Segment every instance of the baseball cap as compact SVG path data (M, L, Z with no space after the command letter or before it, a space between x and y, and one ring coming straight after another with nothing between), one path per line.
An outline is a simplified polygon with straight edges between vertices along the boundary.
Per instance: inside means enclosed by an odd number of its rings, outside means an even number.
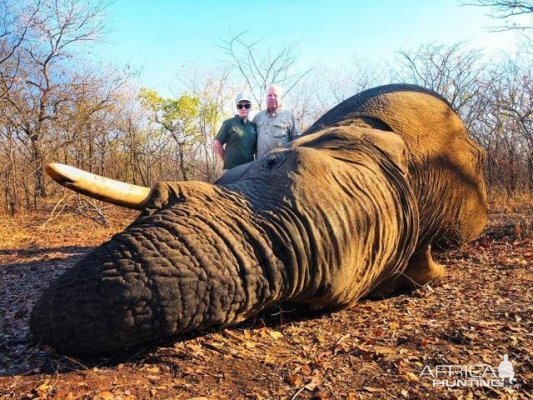
M235 103L237 104L244 101L246 102L250 102L251 103L250 97L245 93L240 93L236 95Z

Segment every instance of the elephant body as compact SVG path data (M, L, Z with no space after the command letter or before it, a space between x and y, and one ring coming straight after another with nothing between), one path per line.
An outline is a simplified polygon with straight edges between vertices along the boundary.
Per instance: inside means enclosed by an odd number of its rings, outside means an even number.
M470 140L463 123L445 99L434 92L412 85L387 85L360 93L336 106L316 122L307 132L313 132L325 126L353 126L354 121L365 121L371 126L382 131L391 131L401 136L405 142L409 167L409 181L418 201L421 231L419 237L418 247L423 248L432 244L442 248L450 248L476 238L485 226L487 219L487 210L486 187L484 180L485 153L477 144Z
M482 151L467 138L463 124L444 100L421 88L391 85L360 93L328 112L303 135L285 148L274 150L261 159L229 171L213 185L200 182L163 182L153 187L139 217L126 229L90 253L58 279L39 300L32 313L31 329L34 336L64 352L81 354L100 353L216 325L223 326L241 321L276 303L289 302L317 309L340 309L365 296L391 294L412 282L423 283L441 275L441 270L431 261L430 245L452 246L474 238L483 227L486 216L485 188L482 175Z

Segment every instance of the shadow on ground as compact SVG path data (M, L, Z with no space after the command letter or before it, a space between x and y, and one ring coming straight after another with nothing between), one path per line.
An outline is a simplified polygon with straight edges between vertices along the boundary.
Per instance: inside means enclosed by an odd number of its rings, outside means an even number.
M29 330L29 318L34 304L46 287L57 277L82 257L91 248L75 246L63 246L65 247L46 248L34 247L36 248L0 250L0 256L14 256L18 260L39 259L34 261L0 264L0 286L2 294L0 302L0 375L25 374L38 371L46 364L47 352L40 350L33 345Z
M57 253L69 256L77 255L85 253L91 247L78 246L74 246L46 247L31 246L24 249L0 249L0 256L11 256L15 255L21 257L26 257L41 256L45 254L57 254Z
M0 376L29 375L46 373L69 372L101 366L114 366L123 363L145 358L159 348L172 347L175 342L184 342L222 330L222 327L214 327L202 333L193 333L170 338L165 338L155 343L138 346L108 355L78 358L56 353L52 348L35 342L29 330L29 321L34 304L49 284L77 262L91 247L65 246L52 248L35 248L0 250L0 255L15 255L19 259L41 256L45 260L0 265L0 286L3 294L0 300L0 368ZM274 328L286 323L302 321L318 317L327 313L292 307L288 304L267 309L255 317L232 327L231 330Z

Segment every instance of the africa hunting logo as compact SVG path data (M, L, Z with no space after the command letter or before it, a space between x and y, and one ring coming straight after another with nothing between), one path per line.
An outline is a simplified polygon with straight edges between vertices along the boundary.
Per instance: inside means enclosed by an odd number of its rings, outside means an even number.
M512 362L508 360L508 355L505 354L496 371L492 366L485 364L463 365L437 365L433 368L426 365L420 373L420 377L430 378L434 387L460 388L461 387L500 387L509 386L514 384L514 370Z

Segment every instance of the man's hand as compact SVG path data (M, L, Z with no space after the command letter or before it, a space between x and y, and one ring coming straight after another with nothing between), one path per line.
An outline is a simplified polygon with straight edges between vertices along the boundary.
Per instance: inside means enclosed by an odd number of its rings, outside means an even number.
M222 160L224 160L225 154L224 148L222 143L219 140L215 139L213 143L213 148L215 152L221 159Z

